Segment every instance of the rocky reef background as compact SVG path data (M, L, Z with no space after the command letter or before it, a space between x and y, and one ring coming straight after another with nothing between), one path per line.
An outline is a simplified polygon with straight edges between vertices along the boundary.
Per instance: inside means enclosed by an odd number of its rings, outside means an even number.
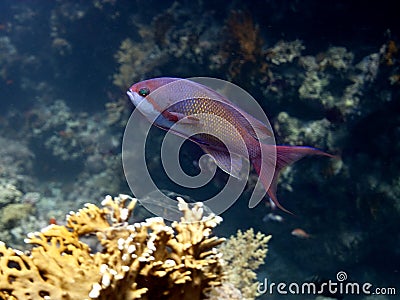
M400 128L399 105L400 63L398 13L390 1L336 1L328 4L320 1L121 1L117 0L69 1L4 1L0 5L0 239L13 246L23 247L24 233L37 230L51 222L62 222L66 213L94 199L102 200L106 194L129 193L121 166L121 140L125 124L133 108L124 92L134 81L159 76L208 76L229 80L250 92L259 102L272 122L279 144L311 145L340 156L339 160L308 158L285 171L278 189L278 196L295 217L272 210L268 203L248 210L245 197L223 215L225 223L219 228L223 236L252 227L274 236L269 246L269 262L258 275L260 280L295 282L335 279L338 271L346 271L351 281L372 283L377 286L399 286L400 236L399 230L400 198L399 152ZM290 234L298 227L310 234L312 238L299 238ZM195 169L195 157L188 156L185 163ZM148 166L157 170L157 157ZM268 299L279 299L279 295L268 295ZM222 184L217 177L214 186Z

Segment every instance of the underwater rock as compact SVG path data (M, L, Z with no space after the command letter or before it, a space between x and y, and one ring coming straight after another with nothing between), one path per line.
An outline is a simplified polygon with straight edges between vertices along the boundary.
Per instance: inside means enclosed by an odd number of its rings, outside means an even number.
M12 203L20 202L19 201L22 195L22 192L18 190L15 186L9 183L1 183L0 181L0 208L5 205Z

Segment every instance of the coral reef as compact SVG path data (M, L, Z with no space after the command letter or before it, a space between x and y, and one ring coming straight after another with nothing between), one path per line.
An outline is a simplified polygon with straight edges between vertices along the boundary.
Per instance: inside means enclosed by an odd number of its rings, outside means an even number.
M0 185L4 186L7 183L14 186L18 189L24 188L28 188L30 185L30 179L27 175L31 174L33 162L35 155L28 146L25 141L10 138L6 138L2 136L0 139ZM1 199L0 202L1 205Z
M17 245L16 241L21 239L22 235L17 234L16 229L25 224L35 211L34 207L34 203L28 201L26 195L25 191L34 189L34 183L31 177L34 155L30 150L25 143L17 140L0 137L0 240L5 240L12 243L13 245Z
M144 42L135 42L128 38L122 41L119 49L115 56L116 59L120 66L118 74L114 74L114 84L124 90L132 84L133 80L136 80L154 68L161 60L160 55L164 56L160 50L156 48L146 32L142 37Z
M267 248L267 244L271 238L271 234L267 236L260 232L254 233L254 229L249 229L244 232L238 230L237 235L229 238L220 248L224 262L223 266L228 282L241 292L243 298L248 300L253 299L258 296L257 291L258 284L256 270L263 264L268 250Z
M69 213L66 226L51 225L40 232L29 234L25 242L34 245L28 254L6 247L4 243L0 244L0 294L3 299L86 299L125 299L202 299L203 292L221 283L222 276L221 255L215 247L224 241L211 235L212 229L222 220L218 216L203 216L201 205L196 205L190 210L185 202L181 201L179 207L183 214L181 222L175 222L168 227L161 218L152 218L129 226L127 222L136 204L136 200L124 195L112 199L109 195L103 202L103 209L91 204L75 213ZM89 234L96 235L102 249L98 252L93 252L80 238Z
M0 226L0 230L5 230L5 228L11 227L15 225L15 223L25 218L30 214L31 214L32 208L33 207L29 204L25 203L15 203L7 205L1 209L0 214L0 218L1 222Z
M33 216L35 210L33 205L26 203L12 203L5 206L0 209L0 240L5 240L10 242L14 246L21 246L21 239L25 234L25 232L23 233L18 230L20 228L28 229L34 227L35 230L38 227L34 226L30 226L26 224L38 224L31 222L35 220Z
M98 146L92 142L99 133L94 122L82 121L88 118L87 114L77 115L67 105L64 100L55 100L51 104L44 107L38 107L30 111L30 115L27 122L32 131L31 133L33 141L37 143L37 148L42 146L54 156L63 161L73 161L85 157L86 153L95 151L87 148Z
M119 172L121 166L119 149L121 133L115 134L109 127L99 125L98 119L106 119L106 112L98 114L89 114L85 112L76 113L62 100L55 100L50 104L38 103L34 108L30 109L26 117L24 126L32 148L36 151L39 160L46 156L45 162L40 167L40 175L50 174L55 177L64 174L54 174L55 165L68 163L71 167L66 173L71 172L76 179L76 184L68 199L80 205L90 196L101 199L109 192L117 192L120 187L122 172ZM51 192L56 197L58 187L54 186Z
M0 67L1 65L0 72L0 78L6 82L11 83L11 79L9 76L9 68L17 59L17 51L15 47L11 42L10 38L6 36L0 36Z
M313 100L317 102L327 111L334 109L340 113L343 118L360 113L360 97L363 96L368 84L372 83L376 78L380 63L381 53L373 53L366 56L356 64L353 63L354 58L354 54L350 52L344 47L330 47L326 52L320 53L315 57L309 56L301 57L299 63L306 71L303 82L298 90L299 98L307 100ZM337 85L342 86L343 94L338 96ZM342 83L338 83L338 73L343 78Z
M275 120L274 127L278 136L282 137L281 142L285 144L296 145L313 145L317 147L325 149L330 148L334 145L335 140L334 133L332 130L332 124L326 119L324 119L306 122L302 122L298 119L290 116L287 112L280 112Z
M255 271L264 261L270 237L260 233L254 234L252 229L243 233L239 230L236 237L232 237L221 247L216 247L226 240L212 236L212 229L223 220L213 214L205 216L200 202L191 207L181 198L177 198L182 216L180 222L174 222L169 226L159 217L148 218L144 221L132 224L128 224L138 200L125 195L120 195L114 198L108 196L103 200L101 208L89 203L76 213L70 212L65 226L51 224L40 232L30 233L24 242L33 246L27 253L7 247L0 241L0 299L165 299L254 299L256 295Z
M281 41L277 42L273 47L268 49L267 54L267 59L272 63L276 65L284 64L293 62L294 59L301 57L301 51L305 49L302 41L296 40L289 42L281 40Z
M18 202L22 195L22 192L18 190L15 186L9 183L4 184L0 182L0 206L4 206L4 205L9 203Z
M114 84L124 90L134 82L149 76L161 75L166 70L182 74L188 73L182 66L186 64L201 65L212 65L213 58L209 57L215 55L215 48L219 46L220 31L218 25L212 26L215 22L211 15L205 15L201 19L193 18L193 14L196 14L201 4L195 4L192 6L186 7L175 0L168 8L151 17L150 21L144 22L139 21L135 22L136 36L127 38L121 41L119 49L114 56L119 66L117 74L113 74ZM241 33L246 33L244 28ZM134 18L139 19L139 15ZM258 36L253 34L254 38Z
M253 65L257 63L262 63L262 59L263 55L262 50L263 41L260 36L258 26L254 24L251 14L241 11L232 11L226 21L225 30L226 32L225 37L225 41L222 45L219 55L221 56L220 61L228 65L228 70L231 77L233 78L237 77L245 66L249 64ZM265 62L263 68L268 68Z
M382 51L384 52L383 61L387 66L392 66L395 64L397 53L399 52L398 47L395 41L393 40L389 40L384 50Z
M120 97L122 98L119 98L115 101L106 103L107 119L107 124L111 126L115 126L122 127L126 125L126 120L128 119L128 115L130 111L127 107L129 103L125 100L127 99ZM117 83L115 83L119 86L121 84Z

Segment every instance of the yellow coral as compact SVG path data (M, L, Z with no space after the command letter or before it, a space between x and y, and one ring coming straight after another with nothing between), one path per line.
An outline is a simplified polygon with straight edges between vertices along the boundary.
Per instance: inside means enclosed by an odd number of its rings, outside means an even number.
M100 276L95 268L93 268L93 258L90 254L89 247L85 244L80 242L76 233L68 231L68 229L62 226L53 225L53 226L46 228L42 233L30 234L26 242L36 244L28 256L20 251L11 249L5 247L4 243L0 244L0 291L6 293L17 299L84 299L81 294L90 288L89 283L98 281ZM13 299L6 296L5 299Z
M243 233L241 230L238 230L237 235L231 237L219 248L222 253L224 262L223 267L226 274L226 278L225 281L230 283L242 292L243 299L253 299L258 295L257 290L258 282L256 281L257 277L255 270L264 263L264 260L268 250L266 245L271 238L271 234L267 236L260 232L255 234L253 229L250 229Z
M124 195L112 199L109 195L102 203L102 209L90 203L76 213L71 212L67 218L67 226L52 225L37 233L29 234L25 242L34 245L29 254L6 247L4 243L0 243L0 298L5 299L159 299L203 299L206 290L221 283L222 273L220 255L215 247L223 242L221 238L211 237L211 231L222 219L216 216L203 217L202 206L197 204L191 209L180 199L180 208L184 215L180 222L174 222L171 226L167 226L162 218L152 218L129 226L127 222L136 204L136 200ZM102 250L94 253L80 238L88 234L96 236Z
M195 204L192 208L178 196L179 208L184 215L179 222L175 222L169 227L162 218L156 217L131 225L127 222L135 207L137 200L125 195L113 198L107 195L100 208L90 203L77 212L71 212L67 217L67 226L51 225L38 232L29 234L25 242L34 246L28 254L7 247L0 241L0 300L33 299L153 299L191 299L253 299L256 295L254 270L262 263L267 251L266 244L270 238L260 233L256 234L251 230L244 233L239 231L237 237L231 238L222 248L217 247L225 240L212 236L212 229L223 220L216 215L204 216L202 203ZM82 240L92 236L92 249Z

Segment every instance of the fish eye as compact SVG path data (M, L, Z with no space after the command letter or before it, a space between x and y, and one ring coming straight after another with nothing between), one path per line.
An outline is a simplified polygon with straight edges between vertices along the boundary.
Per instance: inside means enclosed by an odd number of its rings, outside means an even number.
M145 97L149 95L150 93L150 92L149 88L145 87L141 88L140 88L138 92L139 95L143 97Z

